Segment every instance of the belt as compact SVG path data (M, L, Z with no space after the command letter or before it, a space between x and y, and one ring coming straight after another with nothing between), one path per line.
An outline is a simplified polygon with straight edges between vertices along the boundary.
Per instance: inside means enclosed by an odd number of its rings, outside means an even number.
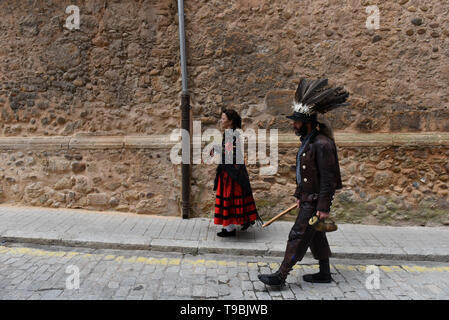
M300 200L301 202L314 201L318 200L318 196L320 196L316 193L310 194L304 193L300 193Z

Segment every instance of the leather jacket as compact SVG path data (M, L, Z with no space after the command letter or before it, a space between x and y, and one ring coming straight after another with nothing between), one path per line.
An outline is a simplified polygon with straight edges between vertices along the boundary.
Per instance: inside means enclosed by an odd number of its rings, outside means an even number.
M301 180L296 189L294 196L301 201L317 201L317 211L329 212L336 189L342 189L342 184L336 146L333 140L318 131L316 131L312 136L300 156L300 164Z

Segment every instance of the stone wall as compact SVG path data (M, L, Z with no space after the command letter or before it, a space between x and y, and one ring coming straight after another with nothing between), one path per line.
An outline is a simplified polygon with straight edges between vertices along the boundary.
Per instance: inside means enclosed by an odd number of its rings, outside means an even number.
M425 225L429 226L444 225L449 225L449 206L448 195L449 165L447 160L449 156L449 145L444 147L435 146L421 147L406 146L398 147L339 147L338 151L344 188L337 192L331 209L337 221L348 223L383 224L388 225ZM252 185L257 206L262 217L266 221L290 206L294 201L292 195L296 189L295 176L295 156L298 148L279 148L279 170L275 176L259 176L260 167L252 165L248 166ZM212 176L211 172L198 168L196 172L196 184L211 187L207 180ZM199 207L203 204L203 212L213 212L214 197L210 195L209 202L200 202L194 207ZM294 210L284 218L292 220L296 218L296 212Z
M333 210L337 220L357 223L406 225L410 224L429 225L449 224L449 208L448 193L449 165L447 161L449 154L449 147L405 147L339 148L340 163L344 189L337 192Z
M108 149L110 150L72 150L24 151L10 150L6 152L0 153L0 161L9 168L0 170L0 201L10 204L16 204L57 208L61 207L74 208L84 208L96 210L111 210L144 214L172 215L178 213L178 207L180 180L176 168L171 164L167 151L161 150L156 151Z
M395 131L449 131L449 93L446 87L449 80L449 4L442 1L369 1L347 0L347 6L332 0L278 1L240 0L230 1L196 1L185 3L189 82L195 119L202 120L204 125L216 125L220 105L232 106L244 114L246 126L287 128L288 124L282 117L264 115L265 100L271 103L279 90L294 89L300 77L328 77L331 81L345 86L351 94L351 108L330 115L336 129L358 132ZM81 131L114 134L153 134L168 133L179 124L180 78L176 0L123 1L103 0L70 1L32 0L25 1L3 0L0 5L3 18L0 22L0 105L1 111L0 134L6 136L47 135L71 135ZM77 4L80 9L80 30L69 30L63 27L69 15L64 12L69 4ZM380 12L380 30L368 30L365 25L368 15L365 11L368 5L378 5ZM268 103L268 108L277 109L279 104Z
M115 210L149 214L179 215L180 169L168 160L169 148L164 142L151 146L103 145L105 136L167 137L180 123L180 77L177 14L176 0L88 0L80 1L22 0L5 0L0 2L0 131L0 202L11 204ZM417 137L426 133L449 133L449 40L448 3L441 1L356 1L311 0L297 1L267 1L263 0L205 1L195 0L185 2L189 84L193 120L201 121L203 129L216 128L221 106L232 107L241 113L245 128L279 129L281 133L291 133L285 114L289 112L293 93L300 77L327 77L332 84L343 85L350 93L351 106L326 115L338 133L350 134L353 142L362 134L415 132ZM449 222L447 175L448 139L429 145L409 144L415 139L409 137L400 145L382 145L359 143L340 145L339 152L345 187L337 196L333 209L339 222L402 224L439 224ZM257 204L264 216L269 217L289 205L294 188L294 154L297 146L280 146L279 173L274 176L259 176L258 166L249 166ZM192 169L193 216L210 216L213 210L213 167L195 165ZM80 7L80 30L67 30L64 25L68 15L64 11L71 3ZM365 8L376 4L380 11L380 30L368 30L365 25L368 15ZM76 140L79 135L93 138L85 147L46 147L61 139ZM10 147L21 137L44 139L38 148L30 148L28 142L20 148Z
M0 168L0 202L7 204L123 211L145 214L178 215L180 211L180 167L171 163L170 152L174 143L151 137L105 137L79 136L74 138L55 137L27 138L17 138L12 144L8 144L12 138L0 138L0 160L4 167ZM399 142L389 142L385 134L369 135L358 135L358 141L351 141L352 135L336 134L344 189L337 192L332 209L338 222L402 225L440 225L449 223L448 179L449 175L449 133L408 145L400 140L411 139L406 135L395 135ZM271 176L260 175L260 163L248 166L256 203L262 217L266 220L292 204L295 187L295 157L297 140L295 136L280 136L279 141L279 165L277 173ZM213 179L216 165L200 164L192 167L192 216L212 217L214 208ZM295 218L292 212L286 219Z
M132 133L151 134L165 132L177 126L179 119L177 115L179 86L178 32L175 22L176 8L174 1L103 1L21 1L7 0L0 3L2 13L0 42L1 70L0 77L1 134L8 136L45 135L71 135L78 132L102 132L110 134L128 134ZM69 15L64 11L71 3L80 7L80 30L69 30L63 27Z

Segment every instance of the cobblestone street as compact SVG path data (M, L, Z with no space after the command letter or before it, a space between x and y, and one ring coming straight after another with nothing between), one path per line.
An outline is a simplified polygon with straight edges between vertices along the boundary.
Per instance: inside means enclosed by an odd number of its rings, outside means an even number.
M449 264L434 262L407 262L380 260L344 260L330 259L334 282L330 284L310 284L302 281L302 274L314 272L319 268L314 260L306 259L296 266L287 280L287 286L280 290L265 287L257 278L258 273L267 273L277 269L281 261L279 257L256 257L221 255L196 255L138 250L134 251L126 250L93 249L47 246L13 243L1 243L0 248L0 299L232 299L262 300L308 299L449 299ZM370 271L374 264L378 266L379 283L370 280L377 274ZM76 273L79 269L79 289L76 288Z

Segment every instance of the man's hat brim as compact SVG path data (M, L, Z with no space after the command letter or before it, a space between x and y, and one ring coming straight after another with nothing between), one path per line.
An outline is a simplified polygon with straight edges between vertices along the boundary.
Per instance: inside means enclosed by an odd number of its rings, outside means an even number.
M295 111L292 115L288 116L286 116L287 118L295 121L312 122L317 121L317 114L315 113L311 115L307 115L302 113L296 112Z
M285 117L292 120L300 120L300 117L293 115Z

